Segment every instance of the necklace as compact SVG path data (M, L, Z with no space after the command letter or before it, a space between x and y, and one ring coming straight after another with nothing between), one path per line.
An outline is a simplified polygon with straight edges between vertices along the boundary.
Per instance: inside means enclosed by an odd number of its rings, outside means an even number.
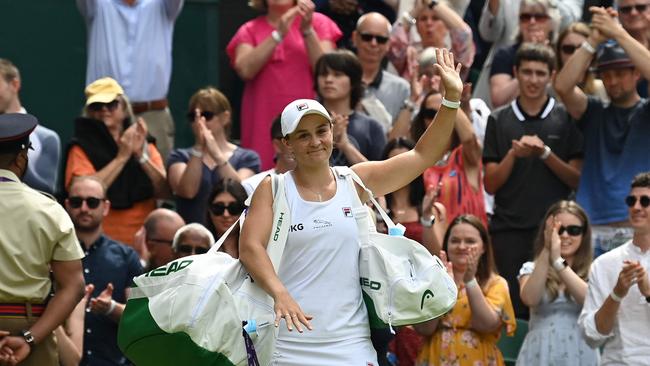
M317 192L310 188L305 186L305 188L306 188L316 195L317 197L319 202L322 202L322 197L321 193Z
M323 198L322 195L323 191L317 191L308 186L304 184L300 185L305 188L311 192L316 196L317 196L318 202L323 202ZM327 188L328 187L324 188L327 189Z

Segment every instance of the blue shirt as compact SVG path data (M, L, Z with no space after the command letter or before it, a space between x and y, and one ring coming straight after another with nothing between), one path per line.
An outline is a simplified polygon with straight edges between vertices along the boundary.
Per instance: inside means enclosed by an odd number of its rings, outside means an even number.
M589 97L586 111L579 121L579 126L583 132L585 140L585 157L577 194L577 201L587 212L593 224L605 224L628 220L628 210L623 199L628 195L633 177L638 173L650 171L650 101L642 98L634 107L625 109L606 104L595 98Z
M109 282L114 285L113 298L117 303L126 303L126 295L125 290L131 285L133 277L140 275L143 271L138 255L132 248L111 239L102 234L99 239L86 250L82 263L86 284L91 284L95 286L92 297L96 297L105 289ZM119 349L117 343L117 337L118 323L103 315L86 312L85 318L84 331L83 357L80 365L102 366L107 365L125 365L129 364Z
M193 198L189 199L176 196L175 198L177 211L187 224L197 222L206 225L207 216L208 198L213 188L222 178L218 172L218 168L210 169L204 164L202 164L202 175L199 190ZM259 155L255 151L239 147L237 147L231 156L228 161L236 171L243 168L248 168L257 174L260 170L261 163ZM190 158L190 148L184 148L182 149L174 149L170 154L168 158L168 168L177 163L188 163Z
M152 101L166 98L170 82L172 66L172 42L174 23L182 8L184 0L136 0L132 7L121 0L76 0L77 6L85 20L87 27L88 51L86 85L102 77L112 77L121 85L132 102Z
M359 151L363 155L369 160L381 160L384 147L386 143L386 136L380 123L368 115L355 111L349 116L347 129L348 139ZM332 166L337 166L341 165L348 166L350 165L343 153L335 148L329 161Z

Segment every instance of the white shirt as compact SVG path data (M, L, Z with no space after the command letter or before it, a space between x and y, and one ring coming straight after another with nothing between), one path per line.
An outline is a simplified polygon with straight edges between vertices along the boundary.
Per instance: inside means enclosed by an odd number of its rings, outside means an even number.
M278 341L289 341L303 343L307 349L314 346L308 343L346 341L363 338L369 340L368 315L363 301L359 275L359 251L357 222L351 213L353 193L345 178L337 177L337 190L334 197L324 202L305 201L298 193L291 172L285 174L286 194L291 213L291 226L278 275L289 292L305 313L314 317L311 323L314 329L300 334L295 331L289 333L285 327L280 327Z
M614 288L623 265L623 260L632 260L639 261L643 267L650 270L650 250L643 253L639 247L629 241L621 246L598 257L593 263L590 271L588 292L578 322L589 345L594 348L604 346L600 365L650 365L650 304L640 292L637 285L633 285L620 304L612 332L608 334L602 334L597 331L595 320L595 315Z

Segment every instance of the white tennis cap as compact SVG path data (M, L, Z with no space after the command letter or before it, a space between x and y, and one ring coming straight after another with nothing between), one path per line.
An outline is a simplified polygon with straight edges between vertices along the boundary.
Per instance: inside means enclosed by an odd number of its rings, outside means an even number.
M300 121L305 115L314 114L322 116L331 122L331 118L326 109L317 101L309 99L298 99L287 105L284 109L281 116L281 122L282 134L286 136L294 131L297 127Z

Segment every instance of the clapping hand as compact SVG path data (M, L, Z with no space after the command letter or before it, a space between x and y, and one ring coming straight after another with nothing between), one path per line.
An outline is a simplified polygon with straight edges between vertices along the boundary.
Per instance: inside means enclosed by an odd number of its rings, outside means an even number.
M464 274L463 281L466 283L470 281L475 278L479 261L481 254L476 247L473 246L469 248L469 252L467 256L466 270Z
M436 61L435 67L438 75L440 75L442 84L444 88L444 98L453 102L459 101L463 90L463 83L460 75L461 67L461 63L455 64L453 53L446 49L436 48Z
M349 141L347 132L347 128L349 123L349 117L346 115L339 114L335 112L331 112L333 123L333 137L336 147L339 147L348 143Z
M283 14L280 18L278 23L277 30L283 38L287 34L295 18L299 14L299 10L298 6L294 6Z
M552 264L556 260L561 257L561 240L559 234L559 229L561 226L561 222L554 219L551 226L551 234L549 246L550 254L549 258Z
M107 287L96 297L90 299L89 304L90 311L93 313L103 315L110 315L112 296L114 288L112 283L108 283Z
M453 269L453 262L449 261L445 251L441 250L439 254L439 257L445 266L447 272L451 278L454 278Z
M532 151L530 147L519 140L512 140L511 142L514 155L518 158L524 158L529 157L532 153Z
M312 22L313 14L315 10L315 4L310 0L298 0L297 3L298 12L301 17L301 21L300 28L303 33L310 30L312 26Z
M639 282L639 288L645 296L650 296L650 290L648 282L647 274L643 266L638 261L624 260L623 263L623 267L619 274L618 279L613 291L617 295L622 298L628 294L629 290L635 283Z
M142 156L146 147L146 138L148 133L148 129L145 120L138 116L136 123L129 127L134 129L133 137L131 146L132 150L132 154L138 159Z
M545 147L545 143L536 135L524 135L519 141L530 150L530 154L534 156L540 156L544 153Z
M603 40L610 38L614 39L626 33L622 26L617 19L617 12L611 8L604 9L606 8L593 6L589 9L592 14L591 24L592 28L597 30L602 36Z

